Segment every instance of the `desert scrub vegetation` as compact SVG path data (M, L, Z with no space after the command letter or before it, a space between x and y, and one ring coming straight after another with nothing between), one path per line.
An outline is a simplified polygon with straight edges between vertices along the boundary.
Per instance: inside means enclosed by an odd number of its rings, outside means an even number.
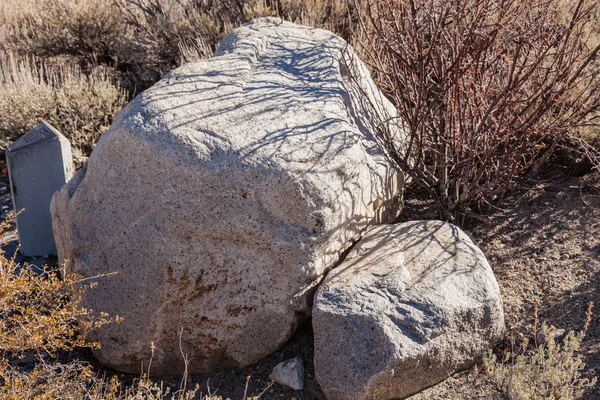
M124 28L123 20L118 15L118 9L110 2L95 0L58 0L20 1L8 0L2 7L0 17L4 25L3 30L4 48L42 57L50 57L60 54L64 54L88 58L90 62L95 58L101 58L115 52L115 48L120 42L119 38Z
M101 64L114 69L121 79L124 86L133 94L145 89L154 83L163 75L182 63L210 56L224 35L234 28L255 17L276 15L292 21L327 28L342 34L348 34L347 5L341 0L108 0L6 0L0 7L0 49L50 59L60 56L69 56L71 63L78 63L82 66Z
M72 350L76 347L86 345L85 336L88 332L111 321L106 314L95 314L91 311L78 307L82 292L93 285L79 281L77 277L66 275L55 269L48 268L36 270L27 265L16 264L14 258L8 259L2 250L0 253L0 397L5 399L28 398L56 398L63 394L76 399L83 388L80 382L91 383L93 376L90 367L76 361L62 364L55 360L59 352ZM3 222L0 231L5 232L9 226L9 222ZM33 367L24 360L28 358L33 362ZM103 389L99 386L91 390Z
M4 148L11 142L35 126L43 119L48 121L68 137L75 149L88 155L100 134L110 126L113 118L126 102L127 95L103 68L97 67L85 73L76 65L49 65L37 58L10 54L0 52L0 145Z
M435 200L437 217L462 225L499 205L519 177L536 171L562 145L597 161L598 152L576 137L579 130L597 125L600 106L600 75L596 64L600 46L592 34L599 5L597 0L530 0L452 0L448 1L372 0L359 19L360 33L359 52L371 67L382 88L397 108L398 114L381 123L377 133L396 165L405 172ZM406 137L398 138L390 125L406 129Z
M397 143L389 146L394 159L438 201L438 212L443 218L459 222L499 203L518 177L549 157L558 148L581 149L581 137L593 140L597 131L592 115L591 99L597 98L591 72L597 63L590 61L583 70L579 70L598 42L598 27L593 23L598 13L596 2L587 0L578 8L576 0L525 1L459 0L450 1L362 0L5 0L0 5L0 49L22 59L32 57L50 67L59 65L77 68L79 76L93 76L99 69L116 89L124 88L130 97L149 87L164 74L180 64L210 56L224 35L237 26L257 16L278 16L291 21L329 29L341 35L357 48L362 58L367 61L381 86L399 109L401 118L410 130L411 145L401 151ZM86 134L85 154L93 148L97 134ZM116 111L106 110L106 121L111 121ZM520 113L521 125L512 121ZM552 115L561 115L560 121L552 121ZM577 98L577 93L588 91L585 96ZM567 104L572 112L563 112Z
M370 67L381 88L397 107L400 116L392 120L408 128L408 143L405 147L385 130L378 132L396 163L435 199L437 216L462 224L501 204L504 195L524 176L534 172L562 148L593 159L598 153L579 138L597 138L598 82L599 9L597 0L447 0L11 0L1 0L0 5L0 148L5 147L44 118L61 130L82 153L89 155L97 139L128 99L156 82L163 74L182 63L210 56L226 32L256 16L273 16L334 31L350 41ZM183 398L200 394L183 388L172 392L144 377L130 388L98 375L91 366L79 362L59 363L54 355L85 344L85 323L78 326L76 320L88 317L76 307L77 297L66 292L76 278L59 279L60 271L50 270L37 274L0 257L1 302L0 349L3 353L0 369L0 398L54 398L59 393L72 398ZM589 382L580 379L581 357L576 353L584 335L572 333L560 344L550 342L504 360L487 359L488 385L509 398L562 384L561 398L574 398ZM47 308L34 308L31 299L42 299ZM36 361L32 365L21 361L32 353ZM24 302L15 314L15 300ZM94 323L109 322L107 315Z
M555 328L543 323L538 333L538 308L535 309L535 321L533 325L533 349L529 349L530 340L526 337L516 349L513 342L511 350L506 352L500 360L490 351L483 361L482 369L477 371L481 376L484 387L484 392L488 397L511 400L572 400L580 398L586 390L593 387L596 383L596 378L589 379L582 376L582 372L585 368L584 357L578 353L592 318L593 303L589 303L584 328L579 332L570 331L559 343L554 334ZM538 343L538 338L542 339L544 343Z

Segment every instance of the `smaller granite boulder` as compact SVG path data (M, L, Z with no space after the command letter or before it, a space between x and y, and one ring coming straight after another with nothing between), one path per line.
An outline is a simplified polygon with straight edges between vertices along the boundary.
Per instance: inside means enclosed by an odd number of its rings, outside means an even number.
M315 371L318 382L329 400L358 399L388 399L405 397L441 381L454 372L469 367L500 339L504 331L502 303L497 282L483 254L465 233L453 225L437 221L415 221L397 225L384 225L371 230L353 250L339 267L330 272L317 293L313 310L313 323L315 339Z

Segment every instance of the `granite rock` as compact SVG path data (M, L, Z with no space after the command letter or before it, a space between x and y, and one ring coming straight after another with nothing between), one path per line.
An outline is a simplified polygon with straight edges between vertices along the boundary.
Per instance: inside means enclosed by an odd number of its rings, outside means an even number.
M396 112L369 77L368 71L343 40L330 32L268 18L254 20L228 34L212 58L184 65L135 98L101 137L87 164L52 200L53 225L60 260L66 260L70 271L87 277L116 272L115 276L99 278L97 288L86 293L82 306L125 318L123 323L100 328L91 336L103 346L93 352L103 364L123 372L137 373L150 358L150 342L156 343L151 372L155 375L179 375L184 369L179 345L190 358L189 373L202 372L222 367L252 365L284 344L310 312L315 291L320 280L368 226L392 220L397 216L404 179L390 164L373 135L378 125Z
M302 359L298 357L294 357L294 358L286 360L276 365L269 377L270 379L279 384L290 388L294 390L302 390L304 387L304 365Z
M317 379L328 400L363 399L381 400L406 397L441 381L456 371L468 368L502 337L504 326L502 302L495 277L483 254L462 230L450 224L437 221L414 221L397 225L386 225L373 228L338 267L330 272L317 292L313 313L313 324L315 339L315 371Z

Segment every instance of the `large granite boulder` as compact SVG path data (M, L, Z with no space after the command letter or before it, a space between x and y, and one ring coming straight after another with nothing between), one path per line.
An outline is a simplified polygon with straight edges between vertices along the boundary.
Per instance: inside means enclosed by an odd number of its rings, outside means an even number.
M66 260L71 271L87 277L116 271L118 275L98 279L99 287L86 293L83 306L123 317L125 322L104 327L91 336L103 346L94 352L102 363L121 371L137 373L150 356L150 341L157 346L152 363L152 374L180 374L183 370L178 331L183 351L190 358L189 373L227 366L244 366L255 362L281 347L311 310L312 297L320 279L369 225L396 218L404 177L389 164L372 134L380 121L395 111L369 78L366 70L344 41L330 32L268 18L253 21L227 35L213 58L181 66L130 103L102 137L84 169L54 197L51 209L60 259Z
M457 370L468 368L479 358L502 336L504 329L502 303L497 282L484 256L464 232L450 224L437 221L417 221L396 225L386 225L372 229L338 267L330 272L317 292L313 313L313 323L315 339L315 371L318 382L329 400L363 399L382 400L405 397L441 381Z

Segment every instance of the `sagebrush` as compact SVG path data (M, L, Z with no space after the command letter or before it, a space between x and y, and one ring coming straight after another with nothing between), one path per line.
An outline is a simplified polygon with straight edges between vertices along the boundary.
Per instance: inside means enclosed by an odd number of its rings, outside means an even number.
M585 369L584 357L580 353L581 345L591 321L593 304L589 304L584 327L580 332L570 331L559 343L555 337L554 332L556 328L543 323L539 332L537 330L538 319L536 307L533 330L534 346L533 350L528 350L530 341L526 338L521 345L505 354L501 361L490 351L483 361L482 374L489 396L497 395L508 400L574 400L579 398L589 389L595 386L597 379L583 377L581 372ZM537 343L537 337L543 338L544 343Z

